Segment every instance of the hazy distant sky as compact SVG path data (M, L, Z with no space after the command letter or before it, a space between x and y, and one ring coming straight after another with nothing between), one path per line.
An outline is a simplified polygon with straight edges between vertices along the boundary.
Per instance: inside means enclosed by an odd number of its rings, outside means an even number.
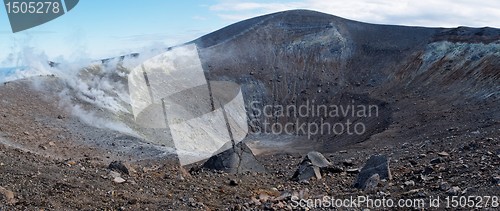
M256 0L244 1L222 0L188 0L178 1L156 0L80 0L79 4L73 10L61 17L43 25L13 35L10 28L4 7L0 11L0 63L10 54L14 56L24 48L32 47L33 51L45 53L51 60L61 56L71 60L79 57L102 58L126 53L135 52L161 45L173 45L186 42L235 22L256 16L279 11L293 9L311 9L355 20L372 23L404 25L449 27L464 26L482 27L487 26L500 28L500 0L401 0L397 1L391 0L292 0L270 1Z

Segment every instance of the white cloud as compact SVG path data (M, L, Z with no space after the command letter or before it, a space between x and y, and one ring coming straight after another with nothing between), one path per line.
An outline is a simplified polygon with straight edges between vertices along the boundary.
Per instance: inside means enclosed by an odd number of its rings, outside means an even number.
M202 16L193 16L192 19L195 20L199 21L203 21L207 20L207 18Z
M372 23L406 25L445 27L470 26L475 27L480 27L487 26L500 28L500 1L496 0L485 0L481 1L465 0L442 0L438 1L430 0L402 0L398 1L388 0L335 0L331 1L321 0L307 0L299 1L295 1L276 3L267 3L247 1L246 2L234 1L221 1L217 4L210 6L210 10L214 11L223 19L233 21L238 21L267 13L275 12L294 9L307 9L319 11L354 20Z

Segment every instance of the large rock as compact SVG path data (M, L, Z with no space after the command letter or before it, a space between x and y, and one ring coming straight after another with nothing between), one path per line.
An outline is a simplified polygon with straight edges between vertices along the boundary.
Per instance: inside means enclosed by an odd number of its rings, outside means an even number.
M114 161L109 164L108 169L116 171L129 175L129 168L127 164L121 161Z
M256 159L250 148L246 144L242 143L238 143L233 147L229 149L211 157L203 164L202 168L223 171L229 173L259 172L267 172L266 168Z
M330 168L332 165L321 153L314 151L310 152L309 152L300 164L297 169L292 178L293 180L298 181L304 181L309 180L309 179L314 177L317 179L321 179L322 177L321 173L324 168Z
M354 187L359 189L363 189L364 190L368 188L374 188L372 187L367 187L367 183L371 181L368 179L372 178L373 175L378 174L380 180L381 179L392 179L391 172L390 173L388 158L384 155L372 155L361 170L354 184Z

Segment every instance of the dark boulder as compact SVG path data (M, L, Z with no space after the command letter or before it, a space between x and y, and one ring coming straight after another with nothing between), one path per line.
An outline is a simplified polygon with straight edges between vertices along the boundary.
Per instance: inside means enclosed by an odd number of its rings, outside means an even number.
M378 174L380 180L385 179L392 179L391 173L389 167L389 162L388 158L384 155L372 155L361 170L354 184L355 189L356 188L365 190L369 184L367 184L371 181L370 179L373 175Z
M292 180L299 181L306 181L313 177L317 179L321 179L322 177L321 173L323 170L323 172L327 171L332 168L331 167L332 165L321 153L315 151L309 152L300 164L297 169L292 178Z
M203 164L202 168L223 171L229 173L259 172L267 172L266 168L257 160L255 156L247 145L243 143L238 143L233 147L229 149L211 157Z
M116 171L129 175L129 169L126 164L120 161L114 161L109 164L108 169L115 171Z

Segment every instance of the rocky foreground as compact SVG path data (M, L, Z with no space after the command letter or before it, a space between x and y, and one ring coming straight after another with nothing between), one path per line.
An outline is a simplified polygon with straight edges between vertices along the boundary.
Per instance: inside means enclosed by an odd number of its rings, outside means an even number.
M321 178L312 177L304 180L291 179L306 155L296 154L258 155L258 159L267 169L268 173L252 173L232 174L193 167L191 172L178 167L173 160L158 160L129 163L125 162L105 163L100 157L90 157L72 160L62 160L52 159L2 145L0 147L0 185L1 199L0 210L59 210L63 209L82 210L188 210L192 209L213 210L288 210L297 209L299 199L322 199L327 196L343 199L351 197L366 196L375 199L417 199L426 199L441 196L441 208L445 208L444 198L448 196L500 196L500 147L498 138L492 138L488 132L474 132L454 136L452 131L448 137L416 143L406 143L397 146L377 147L367 149L355 148L324 155L332 163L328 171L321 171ZM391 179L383 179L372 181L371 186L364 189L353 188L356 180L369 157L374 154L384 154L388 156ZM489 204L490 210L495 210L493 204ZM56 144L48 148L58 148ZM354 210L368 207L355 207ZM461 207L467 211L470 207Z

